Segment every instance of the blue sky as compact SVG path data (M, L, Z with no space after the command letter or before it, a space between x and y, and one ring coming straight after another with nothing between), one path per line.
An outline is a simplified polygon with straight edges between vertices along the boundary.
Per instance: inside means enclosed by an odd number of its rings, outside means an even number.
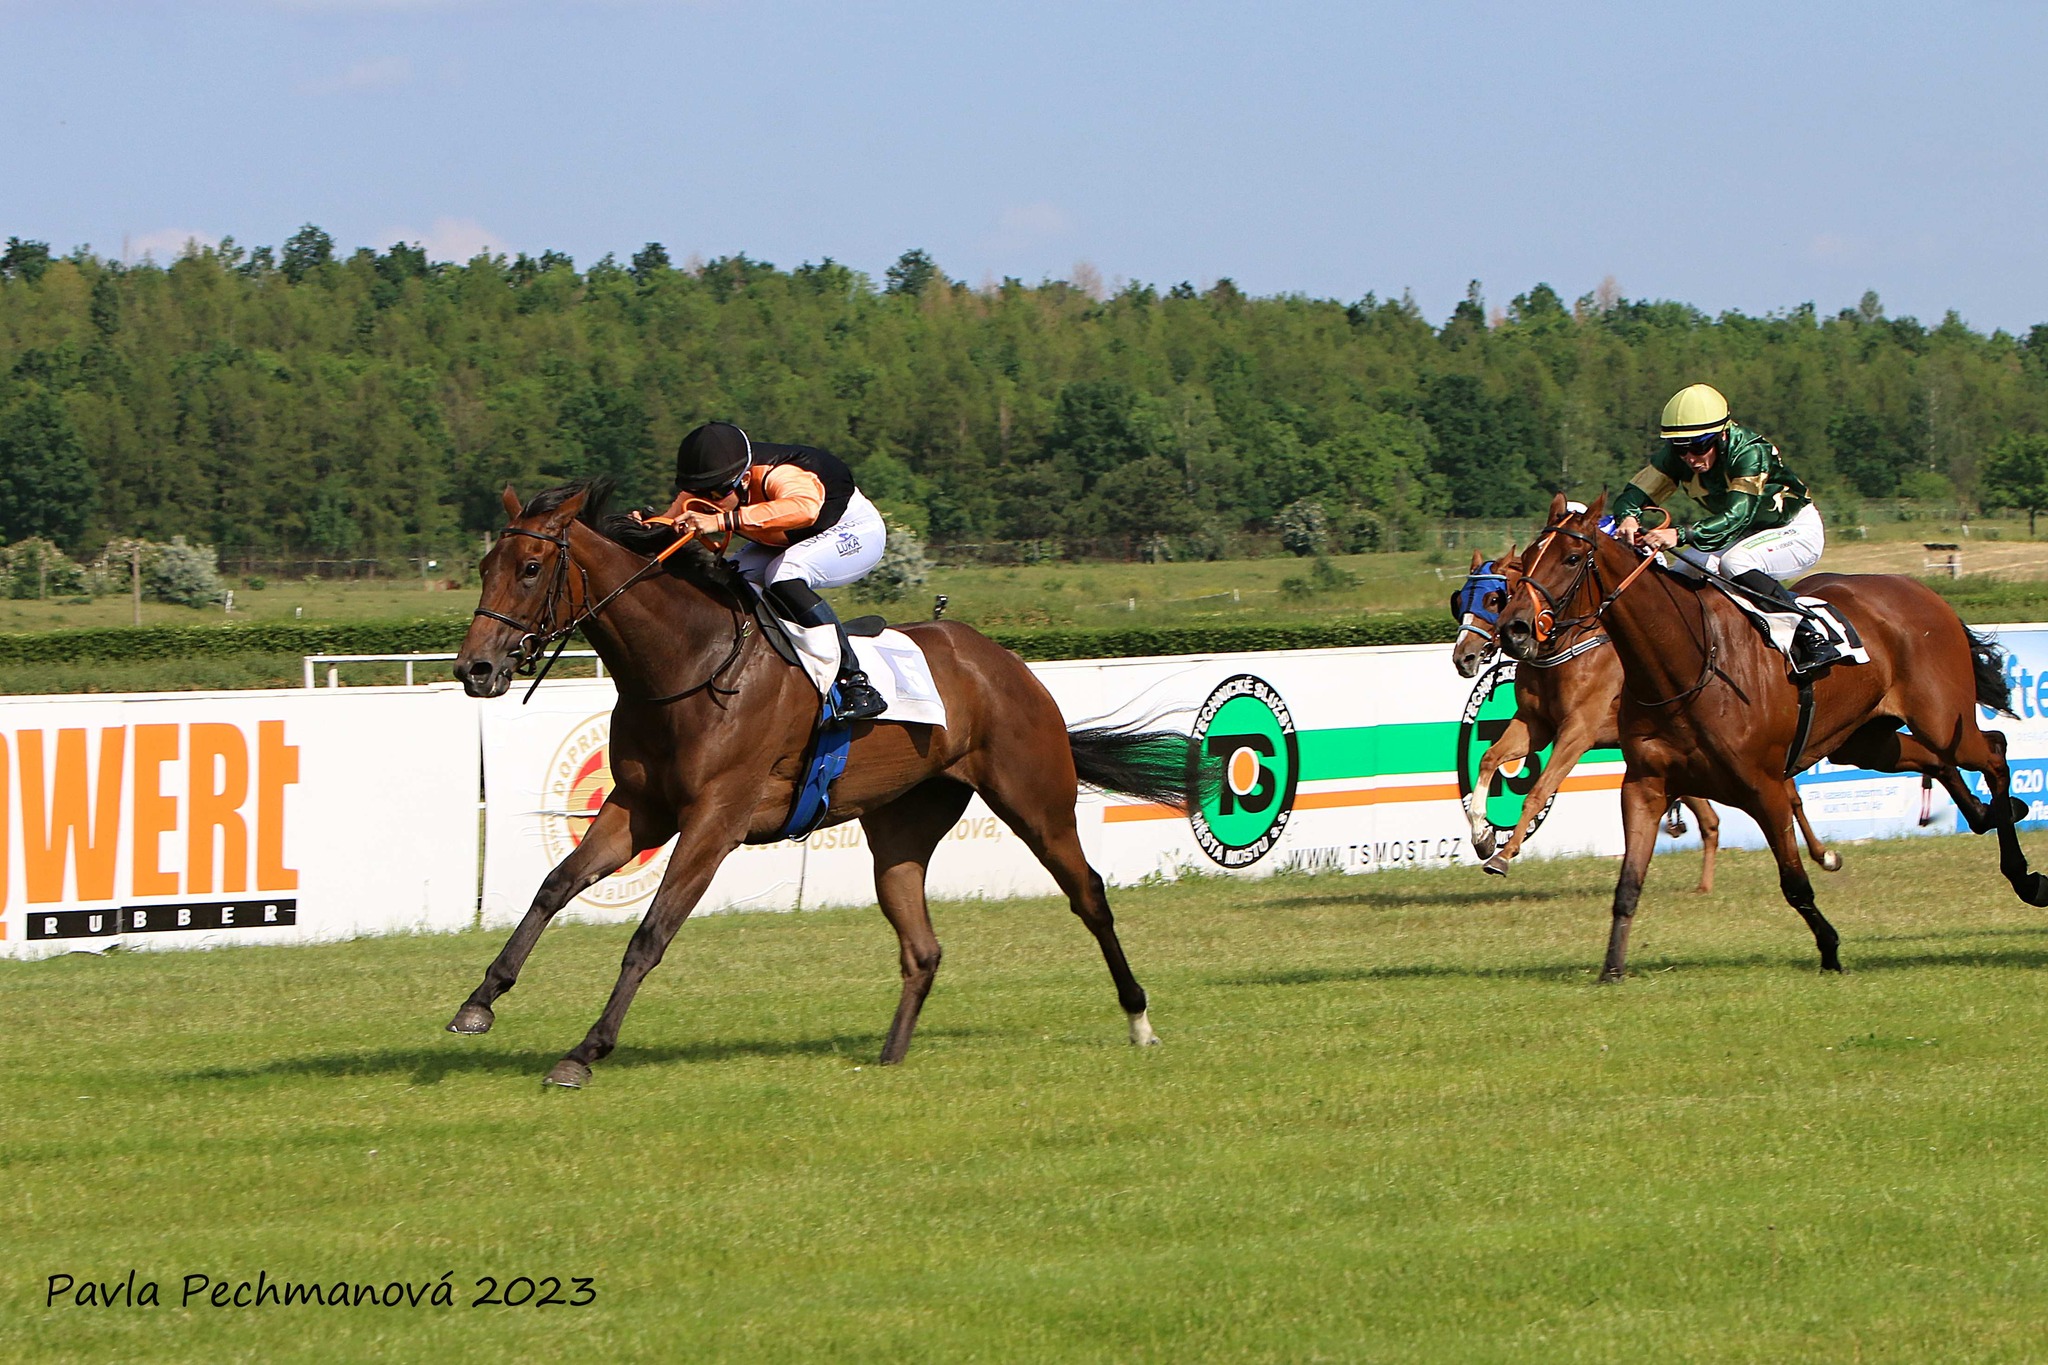
M1084 261L1104 278L1204 284L1226 274L1250 290L1347 298L1408 290L1438 320L1478 277L1495 307L1541 279L1570 299L1612 276L1624 294L1760 312L1811 302L1831 313L1876 288L1889 312L2018 330L2048 318L2048 104L2041 87L2048 7L2002 0L1908 7L1823 4L846 4L655 0L137 0L0 1L0 233L167 259L188 235L273 244L313 220L348 247L420 239L440 258L478 250L566 250L581 263L660 239L677 260L742 251L787 266L829 255L877 275L906 247L923 246L957 279L1068 277Z

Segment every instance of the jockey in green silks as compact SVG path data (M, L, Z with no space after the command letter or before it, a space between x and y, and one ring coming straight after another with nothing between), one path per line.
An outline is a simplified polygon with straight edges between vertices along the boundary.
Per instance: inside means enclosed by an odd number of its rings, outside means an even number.
M1785 465L1777 447L1759 433L1733 423L1725 396L1707 384L1694 384L1675 394L1662 411L1662 444L1613 503L1617 537L1654 550L1666 550L1698 567L1717 571L1758 596L1802 613L1790 660L1795 673L1805 673L1834 657L1824 635L1780 580L1803 575L1817 563L1825 548L1825 528L1804 484ZM1690 526L1641 530L1639 517L1646 504L1660 503L1681 487L1704 507L1708 516Z

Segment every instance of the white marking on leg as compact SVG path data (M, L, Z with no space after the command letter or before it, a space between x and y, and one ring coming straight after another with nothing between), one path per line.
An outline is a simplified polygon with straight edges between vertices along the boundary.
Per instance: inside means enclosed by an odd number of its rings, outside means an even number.
M1154 1032L1149 1022L1148 1011L1142 1010L1130 1014L1130 1042L1135 1046L1154 1046L1159 1044L1160 1040Z

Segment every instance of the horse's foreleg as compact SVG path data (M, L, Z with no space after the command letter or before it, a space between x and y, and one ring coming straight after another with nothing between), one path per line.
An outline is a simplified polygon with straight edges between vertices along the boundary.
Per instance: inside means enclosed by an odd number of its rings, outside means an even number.
M520 970L548 923L559 910L581 892L618 869L637 852L629 813L623 805L609 799L600 809L582 842L546 876L527 912L485 974L484 979L446 1027L450 1032L473 1035L488 1032L494 1023L493 1002L515 986Z
M683 828L663 879L623 955L620 974L604 1010L583 1041L565 1055L544 1078L544 1084L578 1089L591 1079L591 1064L605 1057L614 1049L623 1020L643 979L661 961L672 938L694 908L723 860L740 842L751 804L729 793L724 800L705 800L680 815Z
M1840 853L1826 846L1817 836L1811 824L1795 782L1787 778L1786 787L1793 814L1810 854L1821 867L1828 872L1838 871L1843 864Z
M1700 877L1695 889L1697 894L1710 894L1713 888L1718 851L1721 821L1711 802L1702 798L1684 797L1679 800L1691 810L1699 827L1702 843L1703 859Z
M1840 972L1839 935L1817 908L1811 884L1800 857L1799 839L1788 793L1789 781L1776 784L1765 782L1755 786L1757 806L1750 812L1760 825L1779 867L1781 894L1807 924L1814 937L1823 970Z
M920 1012L941 961L941 949L930 921L925 893L927 867L934 849L959 818L972 793L966 785L948 781L925 782L889 805L861 817L875 862L875 879L879 905L899 936L902 994L879 1060L884 1066L900 1063L906 1054Z
M1663 777L1646 773L1632 773L1625 779L1621 794L1625 849L1613 901L1609 943L1601 974L1601 981L1617 981L1625 977L1628 942L1633 920L1655 846L1658 822L1669 805Z
M1561 727L1548 731L1540 722L1529 727L1529 754L1537 753L1547 744L1552 746L1550 757L1523 802L1516 824L1504 846L1483 864L1488 873L1505 876L1512 860L1518 856L1532 826L1581 757L1598 739L1598 723L1581 712L1568 717Z
M1529 724L1518 714L1509 721L1503 733L1482 755L1472 791L1465 800L1473 847L1481 859L1490 858L1496 849L1496 830L1486 815L1487 797L1498 770L1506 763L1524 759L1532 750Z

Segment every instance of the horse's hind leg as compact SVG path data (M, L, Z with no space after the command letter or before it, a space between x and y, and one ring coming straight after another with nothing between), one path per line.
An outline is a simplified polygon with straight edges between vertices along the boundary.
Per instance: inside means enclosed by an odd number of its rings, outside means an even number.
M1972 723L1966 725L1957 749L1957 762L1983 774L1991 799L1987 806L1995 824L2000 850L2000 869L2020 899L2033 906L2048 905L2048 878L2031 871L2017 834L2017 822L2027 808L2010 795L2010 772L2006 756L2006 741L2002 732L1981 730Z
M1814 937L1823 970L1840 972L1839 935L1817 908L1811 884L1800 857L1799 839L1787 789L1791 784L1763 782L1755 787L1758 805L1751 813L1757 820L1779 865L1781 894L1807 924Z
M1974 759L1988 761L1989 750L1971 747L1969 733L1988 734L1970 727L1961 737L1960 745L1971 749L1967 758L1960 751L1952 757L1918 735L1902 732L1888 719L1864 725L1827 756L1832 760L1883 772L1917 772L1939 781L1951 796L1973 833L1983 834L1998 824L1996 811L1979 800L1962 778L1956 764L1984 771Z
M1130 1042L1145 1047L1159 1042L1149 1023L1147 995L1132 973L1116 932L1103 881L1087 862L1074 819L1075 790L1071 779L1057 776L1059 766L1020 752L988 763L988 776L976 786L988 805L1027 846L1052 875L1071 907L1097 940L1130 1025Z
M971 788L953 781L937 780L920 785L887 806L861 817L875 862L875 881L879 905L899 937L903 991L879 1060L884 1066L900 1063L907 1052L922 1007L932 985L942 954L930 921L926 901L926 872L932 852L959 818L972 794Z
M449 1032L474 1035L488 1032L494 1022L493 1003L516 984L520 970L548 923L559 910L581 892L617 870L637 852L655 844L642 844L635 836L629 811L615 800L608 800L600 809L584 839L543 881L524 917L486 972L483 980L447 1026Z
M1809 853L1822 868L1829 872L1838 871L1842 865L1841 855L1835 850L1827 847L1817 836L1804 809L1803 800L1794 781L1787 779L1786 788L1792 811Z
M1710 894L1713 889L1719 844L1721 820L1711 803L1703 798L1682 797L1679 803L1691 810L1700 830L1702 843L1703 859L1699 880L1695 888L1697 894Z

